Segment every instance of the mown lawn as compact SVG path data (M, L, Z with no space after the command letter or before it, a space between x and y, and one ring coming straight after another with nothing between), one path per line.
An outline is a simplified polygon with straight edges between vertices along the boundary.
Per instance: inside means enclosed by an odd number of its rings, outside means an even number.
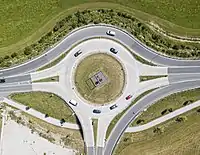
M76 121L76 119L74 115L72 115L72 112L66 102L59 97L53 94L44 92L30 92L26 93L20 93L12 94L10 97L14 100L20 103L30 107L42 113L47 114L52 117L60 120L63 118L67 122L71 122L75 123Z
M200 140L200 125L199 123L200 119L200 115L199 108L186 112L188 113L181 115L187 118L185 121L179 122L176 121L176 117L162 124L157 126L141 132L125 134L122 138L115 151L114 155L159 155L157 154L164 155L196 155L200 154L199 142ZM161 132L156 132L157 127L163 131Z
M106 54L101 53L99 54L94 54L87 57L82 60L78 65L76 69L75 76L75 85L80 94L87 100L93 103L102 104L107 103L111 101L116 99L119 95L121 95L124 85L125 75L122 67L120 63L115 58L111 56ZM95 87L91 80L90 80L94 75L98 73L98 72L102 72L106 79L103 85Z

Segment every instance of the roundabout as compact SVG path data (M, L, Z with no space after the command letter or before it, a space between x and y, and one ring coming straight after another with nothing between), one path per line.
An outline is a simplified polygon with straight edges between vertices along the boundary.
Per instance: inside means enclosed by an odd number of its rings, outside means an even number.
M82 97L92 103L97 104L105 104L115 100L117 98L121 95L124 87L125 80L125 76L124 69L120 62L110 55L109 54L97 52L97 53L88 56L83 59L78 65L75 72L75 87Z
M85 27L72 31L66 38L50 50L45 54L20 66L17 66L10 69L4 70L0 73L3 78L4 75L6 82L0 88L1 94L15 92L38 91L42 91L54 93L64 99L76 115L80 122L86 147L86 152L90 155L97 153L99 155L104 153L108 155L112 154L113 149L116 145L120 137L123 133L130 122L134 119L147 107L151 105L153 101L168 94L180 90L188 89L199 85L199 76L186 74L183 73L200 73L199 66L200 60L193 61L191 60L176 60L159 55L151 49L147 47L123 30L109 25L90 25ZM116 126L105 144L105 137L106 131L111 120L129 106L131 106L131 110L127 111ZM57 57L63 52L70 50L65 58L56 65L43 71L28 73L38 68ZM148 66L136 61L130 52L134 52L151 62L165 66L174 66L172 67ZM155 91L151 93L155 95L147 95L145 99L139 101L134 105L131 104L134 99L146 91L161 86L163 91ZM168 77L141 82L140 83L139 76L150 76L154 75L171 75ZM32 81L54 76L59 76L59 82L32 83ZM94 149L95 147L92 119L98 119L98 130L96 147L97 151ZM112 58L113 65L109 65L110 61L106 61L105 57L97 59L93 62L91 57L101 53L108 55ZM107 30L115 31L116 35L111 37L106 34ZM72 99L76 101L78 105L72 105L68 102ZM115 79L112 88L108 90L107 85L112 84L113 79ZM81 49L81 54L77 56L74 54ZM119 52L114 53L109 50L113 48ZM94 113L94 110L99 110L101 113ZM95 92L87 90L91 87ZM114 72L109 75L110 69ZM127 95L133 97L127 99ZM115 109L110 108L115 105ZM120 88L116 89L117 84ZM172 74L183 74L181 75L174 75ZM99 103L97 104L89 104L91 103ZM83 62L88 59L88 62ZM100 66L94 63L101 64ZM89 80L89 85L86 81Z

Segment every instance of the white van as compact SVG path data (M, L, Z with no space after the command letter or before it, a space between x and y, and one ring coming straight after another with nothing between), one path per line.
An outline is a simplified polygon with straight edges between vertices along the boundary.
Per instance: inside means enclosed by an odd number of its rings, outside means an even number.
M76 106L77 106L77 102L75 100L71 99L69 102L71 105Z
M106 33L106 34L111 36L115 36L115 32L113 31L108 30Z

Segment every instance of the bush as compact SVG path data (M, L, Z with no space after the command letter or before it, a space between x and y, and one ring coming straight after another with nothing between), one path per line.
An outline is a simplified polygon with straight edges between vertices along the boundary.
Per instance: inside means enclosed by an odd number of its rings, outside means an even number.
M17 56L17 53L15 52L11 54L12 59L13 58Z
M10 57L11 56L7 55L3 58L5 59L9 59Z
M136 123L136 124L140 124L146 122L142 119L139 119Z
M31 53L31 48L30 47L26 47L24 50L24 54L26 55L30 55Z
M153 133L155 133L160 134L164 132L164 128L160 127L156 127L155 129L154 127Z
M179 116L174 120L177 122L182 122L187 120L187 117L185 116Z

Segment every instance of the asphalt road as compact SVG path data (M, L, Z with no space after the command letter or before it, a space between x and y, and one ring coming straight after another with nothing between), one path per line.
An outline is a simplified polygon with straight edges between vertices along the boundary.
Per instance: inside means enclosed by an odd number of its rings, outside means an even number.
M148 95L147 95L138 101L137 104L136 104L130 108L118 122L112 131L110 136L109 137L105 147L105 150L104 155L111 155L117 143L127 127L136 117L136 116L146 108L160 99L176 92L194 88L200 87L200 80L196 80L198 81L192 81L186 82L176 83L172 85L167 86L154 91Z
M66 36L67 37L53 48L48 50L47 50L46 54L42 55L37 58L26 63L9 69L1 70L0 72L0 76L3 77L26 73L37 69L53 60L57 57L62 53L68 50L75 44L79 41L82 41L89 38L98 37L106 37L115 39L119 41L130 48L143 57L148 60L161 65L170 66L200 66L200 60L179 60L168 58L158 54L151 49L141 43L136 39L135 38L124 31L120 29L108 26L97 26L92 25L82 29L73 31L73 32ZM115 37L111 37L105 34L107 30L111 30L116 32L116 36Z

